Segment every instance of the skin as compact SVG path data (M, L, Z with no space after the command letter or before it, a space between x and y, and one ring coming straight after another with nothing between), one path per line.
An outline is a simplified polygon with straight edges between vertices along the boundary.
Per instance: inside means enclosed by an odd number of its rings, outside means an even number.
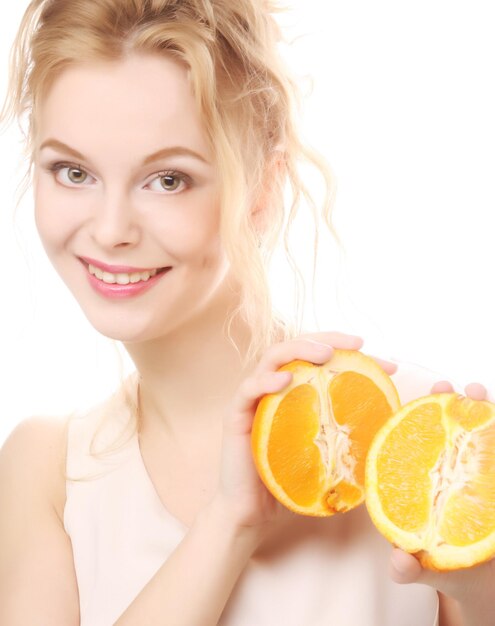
M194 431L200 442L225 399L231 396L242 376L234 348L221 336L225 312L239 303L219 237L218 179L184 68L169 59L152 56L134 56L123 62L75 66L60 76L40 108L38 147L48 138L58 138L88 157L83 162L50 147L36 154L35 181L35 212L38 231L50 260L96 330L122 342L142 376L141 391L142 412L147 424L180 445ZM127 300L109 300L96 294L86 282L85 269L78 260L79 254L109 263L141 267L173 266L172 272L148 293ZM206 157L206 164L185 155L168 157L141 168L142 158L162 148L183 145ZM45 169L52 160L66 160L80 165L90 176L83 182L72 183L67 168L55 174ZM174 169L188 174L194 181L189 189L183 184L173 192L162 186L157 172ZM250 335L247 328L239 324L234 327L234 335L244 347ZM204 396L212 397L205 412Z
M140 396L142 420L140 436L143 452L152 441L156 449L175 450L177 463L185 465L192 472L212 472L212 499L236 528L264 529L275 522L279 506L258 479L251 457L250 429L258 397L287 386L290 374L274 374L278 367L297 357L321 364L330 358L333 348L361 349L363 339L332 332L316 333L270 347L259 363L250 363L242 370L235 350L223 334L222 327L227 313L238 304L238 286L232 276L219 238L219 182L212 156L184 67L169 59L150 55L133 55L123 61L81 64L66 69L56 80L37 112L38 130L35 153L34 186L36 225L48 257L96 331L122 342L141 375ZM86 269L78 259L81 254L107 263L154 268L172 266L172 271L148 292L132 299L110 300L94 292L87 281ZM462 590L473 581L493 589L492 564L486 564L461 575L424 572L412 556L394 549L390 575L399 583L423 582L465 602ZM185 146L202 155L205 161L186 156L169 156L142 167L144 157L167 146ZM158 173L173 169L187 174L193 181L174 190L162 186ZM79 160L59 149L39 148L49 138L57 138L85 156ZM247 346L251 332L240 321L231 328L242 350ZM475 384L466 387L466 394L480 399L487 395L483 386ZM80 170L48 171L54 161L80 166ZM458 605L452 605L445 623L454 626L459 618ZM448 383L442 382L433 387L434 392L451 390ZM377 359L390 375L396 366ZM77 174L75 182L67 176Z

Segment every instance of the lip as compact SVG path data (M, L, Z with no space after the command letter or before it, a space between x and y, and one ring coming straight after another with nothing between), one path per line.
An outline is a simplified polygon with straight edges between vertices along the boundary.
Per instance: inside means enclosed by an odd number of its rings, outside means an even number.
M149 290L155 285L167 274L172 270L172 266L163 269L146 281L140 281L136 283L130 283L123 285L116 283L106 283L90 273L89 269L86 265L84 267L89 284L98 294L110 299L123 299L133 297L141 294Z
M141 272L150 271L154 269L162 269L164 268L154 267L142 268L120 265L110 265L100 261L87 257L80 256L79 259L83 261L86 265L90 264L103 270L113 274L124 273L128 274Z

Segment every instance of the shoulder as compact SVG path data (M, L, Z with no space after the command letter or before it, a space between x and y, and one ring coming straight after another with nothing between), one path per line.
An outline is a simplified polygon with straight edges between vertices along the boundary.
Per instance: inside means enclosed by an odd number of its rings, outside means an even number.
M65 471L67 448L67 432L69 417L53 417L38 416L27 418L20 422L12 431L0 449L0 489L4 489L7 484L14 488L19 487L32 489L52 505L62 522L65 503Z
M77 581L70 537L65 532L61 518L63 507L63 478L60 470L63 451L65 419L37 417L23 420L11 433L0 450L0 560L0 623L5 624L37 624L41 623L80 624Z

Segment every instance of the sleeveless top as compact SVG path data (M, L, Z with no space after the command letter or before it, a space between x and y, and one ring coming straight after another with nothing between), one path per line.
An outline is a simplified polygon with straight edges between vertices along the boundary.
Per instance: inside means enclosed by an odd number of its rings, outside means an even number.
M125 400L126 396L136 399L138 373L134 371L111 397L85 413L76 414L69 422L67 456L67 498L64 511L64 527L71 540L80 601L81 626L110 626L119 618L182 540L189 528L168 512L160 500L142 459L137 433L129 429L134 415ZM376 531L363 504L353 510L327 518L301 516L288 511L283 525L268 550L252 556L237 582L221 616L218 626L414 626L438 626L438 597L435 590L423 584L398 585L388 575L391 545ZM401 365L398 372L392 376L402 403L429 393L432 385L439 377L424 369ZM117 440L124 443L107 455L91 455L92 444L100 451Z

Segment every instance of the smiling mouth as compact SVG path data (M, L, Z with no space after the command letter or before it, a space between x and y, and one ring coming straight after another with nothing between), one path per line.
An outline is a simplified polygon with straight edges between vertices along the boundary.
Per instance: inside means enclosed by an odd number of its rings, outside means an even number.
M146 282L151 278L168 270L173 269L169 266L148 271L129 273L110 273L90 264L84 263L89 273L96 278L105 283L110 284L115 284L126 285L131 283Z

